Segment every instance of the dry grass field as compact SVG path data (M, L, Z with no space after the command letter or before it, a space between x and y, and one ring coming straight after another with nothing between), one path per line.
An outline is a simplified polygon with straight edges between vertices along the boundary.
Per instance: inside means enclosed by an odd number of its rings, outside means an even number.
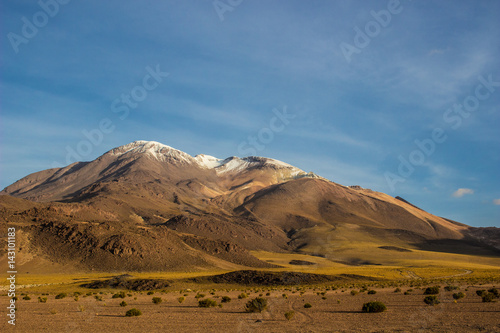
M500 287L500 275L498 269L481 265L472 265L468 267L387 267L371 266L347 267L326 265L322 267L301 266L295 269L309 272L334 275L347 274L356 278L315 285L265 286L249 286L194 282L186 279L204 275L214 275L222 272L211 271L192 273L179 272L131 273L134 278L165 279L171 282L170 286L161 290L147 291L125 291L124 298L112 298L120 290L108 288L98 289L83 288L80 284L98 280L106 280L118 274L112 273L39 275L29 274L19 274L16 326L9 325L5 317L0 324L0 331L6 332L264 332L500 332L500 302L482 302L476 291ZM268 302L268 309L261 313L245 313L245 304L255 297L264 297ZM440 304L431 306L424 303L424 291L426 287L440 285L438 297ZM365 313L361 311L364 303L378 300L387 306L387 311L380 313ZM217 302L217 306L210 308L198 308L198 300L210 298ZM128 317L124 314L131 308L137 308L142 312L142 316ZM5 291L0 291L1 304L4 309L9 300ZM463 292L465 297L454 301L452 294ZM153 297L160 297L162 301L158 305L152 302ZM446 291L444 286L455 285L458 289ZM230 296L231 302L221 303L223 296ZM291 259L276 254L274 260ZM293 311L293 317L288 320L284 314ZM55 299L60 292L67 295L61 299ZM46 304L39 302L38 297L47 298ZM248 294L246 298L237 298L242 293ZM323 258L317 258L317 264L323 263ZM311 304L310 308L303 307L307 303ZM124 301L127 306L119 306ZM185 300L180 304L179 297ZM375 278L379 281L368 281ZM27 294L30 299L24 299ZM5 290L4 282L1 287Z
M185 332L417 332L421 330L427 332L500 332L500 302L484 303L476 293L476 289L485 289L492 286L471 286L462 283L458 290L447 292L442 287L438 296L442 302L432 307L424 303L423 287L400 287L401 291L396 293L394 287L373 287L377 294L368 294L368 290L360 293L362 287L352 288L345 286L332 291L332 286L320 286L308 288L297 286L281 288L255 288L204 290L157 291L150 295L146 292L128 292L124 299L111 297L116 291L91 291L76 298L70 292L64 299L55 299L55 293L43 295L25 290L32 300L18 299L17 322L15 330L3 320L1 332ZM268 309L261 313L246 313L244 308L247 301L260 295L268 300ZM210 298L220 304L222 296L229 296L232 301L213 308L199 308L196 294L204 294L201 299ZM383 302L387 307L387 311L380 313L365 313L361 311L363 303L375 300ZM143 314L137 317L126 317L125 312L132 308L138 308ZM451 294L461 290L466 296L455 303ZM294 316L289 321L285 317L285 313L293 310ZM161 304L153 304L152 297L161 297ZM47 303L38 302L38 296L47 297ZM238 299L238 295L245 292L249 298ZM186 298L181 304L178 300L179 296ZM310 303L312 308L304 308L305 303ZM351 295L351 290L359 291L357 295ZM2 296L2 305L8 299ZM124 301L128 304L123 307L119 304Z

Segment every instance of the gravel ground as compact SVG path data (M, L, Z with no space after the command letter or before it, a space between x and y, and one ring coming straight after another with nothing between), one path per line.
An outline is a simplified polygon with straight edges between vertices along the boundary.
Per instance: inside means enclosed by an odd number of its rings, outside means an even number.
M500 332L500 302L483 303L474 291L479 288L471 287L466 292L464 286L459 289L467 295L455 304L451 296L454 292L445 292L442 288L439 297L441 304L434 306L429 306L423 303L423 289L416 289L409 295L394 293L394 289L378 289L376 294L370 296L365 292L352 296L348 290L327 291L326 299L310 290L303 295L280 290L272 291L271 296L262 296L269 301L269 309L262 313L244 313L244 307L249 298L257 297L259 293L251 293L247 299L238 299L237 295L242 291L219 291L214 295L204 292L208 296L220 303L220 296L229 296L233 299L221 308L199 308L194 292L190 292L181 305L176 299L182 295L177 292L163 293L157 292L153 295L134 293L132 297L126 297L127 307L120 307L121 298L112 299L111 294L103 295L103 301L96 301L93 296L86 297L80 296L79 301L75 301L72 296L56 300L53 295L49 295L47 303L38 303L37 299L38 295L30 295L32 299L28 301L20 299L17 304L17 319L15 328L7 323L5 314L0 325L0 331L5 332L185 332ZM386 312L373 314L361 312L363 303L376 300L384 302L388 308ZM137 317L124 317L125 311L133 307L141 310L144 315ZM288 311L295 311L295 316L289 321L285 320L284 313ZM152 303L152 297L162 297L162 303L157 305ZM1 303L6 305L8 300L7 296L1 296ZM304 303L309 303L313 306L308 309L304 308ZM282 298L283 293L287 294L288 298ZM403 292L409 288L402 288Z

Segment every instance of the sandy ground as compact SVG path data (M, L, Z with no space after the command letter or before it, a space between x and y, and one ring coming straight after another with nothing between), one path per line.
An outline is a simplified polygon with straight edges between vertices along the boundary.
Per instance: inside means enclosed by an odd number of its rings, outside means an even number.
M500 332L500 302L490 303L483 303L474 291L479 288L471 287L465 292L465 286L460 288L467 296L454 304L451 292L441 291L439 297L442 303L436 306L429 306L423 303L423 290L415 289L411 295L395 294L393 289L378 289L375 295L363 293L354 296L350 295L350 290L327 291L326 300L309 289L304 295L280 290L271 292L271 296L264 296L270 302L268 311L261 313L244 313L244 306L250 298L257 297L260 292L256 293L251 292L248 299L238 299L237 295L242 291L219 291L214 295L205 294L220 303L220 296L229 296L233 299L221 308L199 308L193 292L188 295L182 305L178 303L179 292L172 292L165 294L157 292L153 295L134 293L132 297L125 297L128 306L120 307L121 298L111 299L112 294L103 295L103 301L96 301L93 296L82 297L76 302L72 297L56 300L53 295L49 295L47 303L38 303L37 299L38 295L30 295L32 299L28 301L19 299L16 326L8 325L4 310L9 298L5 296L0 297L2 306L2 321L0 325L0 331L5 332ZM383 301L389 309L383 313L372 314L360 312L363 303L374 300ZM126 310L134 307L140 309L144 315L137 317L124 317ZM291 310L295 311L295 317L289 321L284 318L284 313ZM162 297L163 302L158 305L152 304L152 297ZM311 309L304 308L305 303L313 304ZM288 298L282 298L283 293L287 294Z

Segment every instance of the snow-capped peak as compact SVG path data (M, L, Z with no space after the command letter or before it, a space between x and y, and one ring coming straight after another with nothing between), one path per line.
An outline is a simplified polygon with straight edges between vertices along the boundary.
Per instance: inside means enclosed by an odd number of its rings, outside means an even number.
M200 164L200 166L210 169L216 168L220 166L224 160L208 155L202 154L200 154L195 156L195 160Z
M173 161L195 165L202 168L215 170L217 174L237 173L254 168L267 167L273 168L291 177L300 177L308 174L304 171L289 164L274 159L254 156L240 158L235 156L224 159L220 159L213 156L202 154L196 155L195 157L176 149L158 142L139 140L110 150L107 154L118 156L141 153L146 154L150 157L158 160L171 162Z
M112 155L123 155L133 153L144 153L156 159L164 161L168 158L173 158L180 161L191 163L195 160L188 154L176 149L158 142L154 141L149 141L139 140L128 144L111 150L112 151L107 152Z

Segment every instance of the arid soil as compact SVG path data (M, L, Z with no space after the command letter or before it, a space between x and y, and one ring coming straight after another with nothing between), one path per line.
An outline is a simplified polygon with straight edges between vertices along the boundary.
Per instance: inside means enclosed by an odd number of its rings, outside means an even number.
M133 292L131 297L122 298L112 298L112 294L101 295L103 300L98 302L93 296L80 297L78 301L69 296L63 299L56 299L50 294L46 303L39 303L37 299L38 295L31 295L31 300L18 300L17 324L14 329L3 317L0 326L1 332L272 332L500 332L500 302L482 303L475 290L485 288L461 286L459 290L466 294L465 298L453 302L452 293L442 290L438 296L442 303L433 307L424 304L423 289L416 289L408 295L403 294L408 288L401 288L402 292L394 292L394 288L378 289L376 294L370 295L365 292L352 296L349 289L328 290L324 299L318 293L325 289L307 290L302 296L298 292L292 293L295 288L272 290L270 296L266 296L267 290L252 291L248 290L249 297L245 299L237 299L242 290L224 291L217 291L211 296L208 291L199 291L220 303L222 296L229 296L233 299L221 307L199 309L195 291L180 291L166 293L156 292L152 295ZM249 299L257 297L262 293L269 303L269 309L262 313L246 313L243 308ZM382 313L361 313L362 304L374 300L383 301L387 306L387 311ZM125 312L132 307L143 311L140 317L125 317ZM290 321L286 320L284 314L288 311L294 311L295 315ZM159 304L152 304L152 297L161 297L163 301ZM184 303L180 304L176 299L186 294ZM125 308L118 305L124 300L129 304ZM6 304L7 296L1 296L2 304ZM312 308L304 308L304 303L310 303ZM287 298L282 297L285 292Z

